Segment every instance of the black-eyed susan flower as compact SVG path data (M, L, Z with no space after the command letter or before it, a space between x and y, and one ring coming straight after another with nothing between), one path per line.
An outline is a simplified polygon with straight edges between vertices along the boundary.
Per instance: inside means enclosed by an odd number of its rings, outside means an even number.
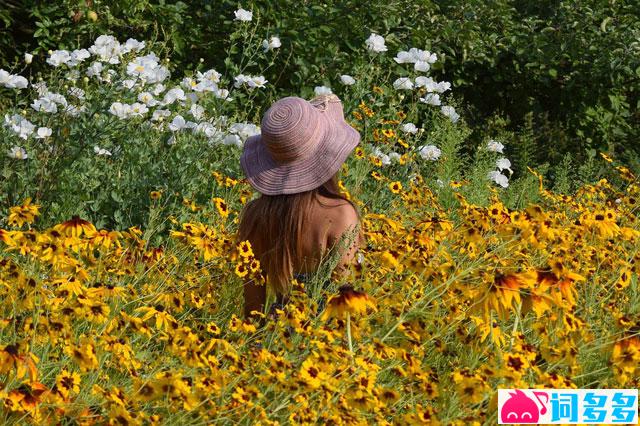
M243 263L237 263L235 267L234 271L237 276L241 278L245 277L249 272L249 269L247 265Z
M394 130L392 129L384 129L383 128L382 133L386 138L391 138L395 136L396 134Z
M80 386L81 380L80 375L76 372L71 372L64 368L56 377L56 383L55 390L60 393L63 398L67 398L72 395L78 394L80 391Z
M246 240L245 241L241 241L237 246L239 255L244 259L248 260L249 259L254 255L250 241Z
M334 295L328 300L326 309L322 317L325 320L333 317L340 318L344 318L347 313L352 314L352 315L366 313L368 309L377 310L374 301L366 293L354 290L353 286L347 285L343 285L338 290L338 295Z
M30 224L34 222L36 218L39 214L39 210L40 206L36 204L32 204L32 198L26 198L22 205L9 208L9 215L7 219L8 223L12 226L21 227L25 224Z
M325 368L323 368L323 364L318 362L318 360L312 357L308 357L302 364L299 370L299 379L304 385L312 389L316 389L318 388L328 381L329 377Z
M216 197L214 198L213 199L213 203L214 201L217 210L221 217L225 218L228 217L228 216L230 212L227 204L222 198Z
M369 157L370 162L375 166L378 167L382 167L383 165L382 159L377 156L371 155Z
M398 181L393 181L395 182L390 182L388 185L389 188L392 193L397 194L401 192L402 190L402 184Z
M82 235L92 236L95 234L96 230L95 226L87 220L82 219L78 216L73 216L71 219L60 224L53 228L62 234L68 236L74 237L78 237Z

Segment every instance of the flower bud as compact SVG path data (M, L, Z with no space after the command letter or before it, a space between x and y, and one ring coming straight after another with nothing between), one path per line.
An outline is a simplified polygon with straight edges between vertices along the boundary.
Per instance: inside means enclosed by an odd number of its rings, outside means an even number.
M98 20L98 16L96 12L94 11L90 11L87 16L91 21L96 22Z
M29 53L25 53L24 56L24 60L26 64L31 64L33 59L33 55Z

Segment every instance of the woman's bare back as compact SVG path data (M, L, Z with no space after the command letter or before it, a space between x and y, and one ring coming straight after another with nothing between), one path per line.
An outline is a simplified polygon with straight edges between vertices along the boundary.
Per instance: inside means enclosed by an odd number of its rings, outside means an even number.
M358 216L353 206L345 200L319 196L317 201L313 206L309 214L309 219L303 228L302 243L302 252L300 258L293 266L296 273L309 273L317 270L323 258L334 245L341 239L342 235L358 226ZM350 263L357 249L356 240L349 250L343 250L339 266Z

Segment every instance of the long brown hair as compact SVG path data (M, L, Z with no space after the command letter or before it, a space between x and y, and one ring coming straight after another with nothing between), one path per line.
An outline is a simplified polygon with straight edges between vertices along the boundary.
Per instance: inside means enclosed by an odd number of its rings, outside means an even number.
M294 194L276 195L262 195L258 198L249 202L245 207L241 215L238 236L240 241L249 240L271 287L278 294L287 294L293 273L294 262L301 257L303 228L308 221L308 217L314 202L320 201L319 196L335 199L341 199L351 203L358 213L357 208L353 203L340 193L336 173L333 177L318 188L308 191Z

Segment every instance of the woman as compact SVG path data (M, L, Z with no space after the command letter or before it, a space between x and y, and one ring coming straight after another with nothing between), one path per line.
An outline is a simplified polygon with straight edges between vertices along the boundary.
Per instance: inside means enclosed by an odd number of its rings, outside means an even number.
M324 95L308 101L298 97L285 97L274 103L264 114L261 124L261 134L247 139L241 159L241 164L248 181L262 195L246 205L240 221L239 240L249 240L266 276L267 284L275 293L280 302L284 302L289 292L290 280L295 277L302 280L318 269L322 260L333 250L339 251L338 273L344 272L355 257L360 238L354 235L359 223L358 213L354 205L339 193L337 175L344 161L360 141L360 134L345 121L341 101L336 95ZM253 311L264 312L267 288L248 279L244 284L244 312L247 317ZM347 244L337 244L346 240Z

